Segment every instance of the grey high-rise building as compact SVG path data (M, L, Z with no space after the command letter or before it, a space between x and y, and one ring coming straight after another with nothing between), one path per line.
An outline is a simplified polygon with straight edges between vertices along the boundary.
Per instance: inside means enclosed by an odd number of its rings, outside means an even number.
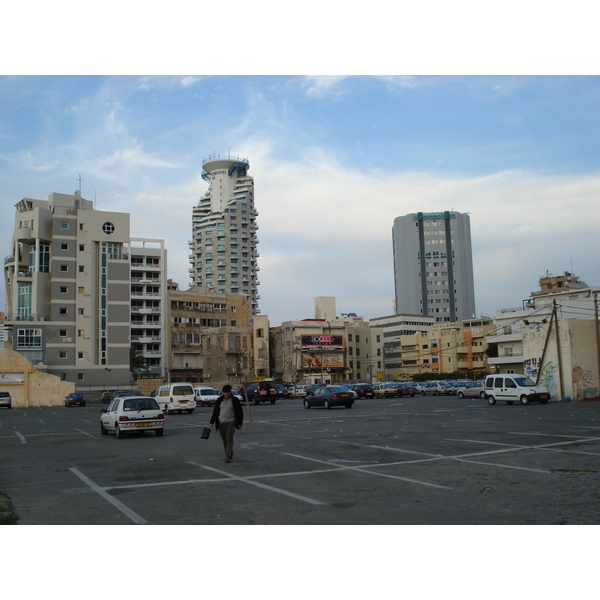
M191 264L190 273L193 286L205 287L209 291L226 294L239 294L247 296L251 316L261 313L258 307L258 278L257 226L256 219L258 213L254 207L254 180L248 175L249 161L244 158L216 155L204 160L202 178L209 183L209 188L193 210L193 238L189 243L191 252L189 256Z
M452 211L433 213L414 213L396 218L392 229L394 262L396 314L406 315L410 314L434 317L437 322L453 322L471 318L475 315L473 264L469 215Z

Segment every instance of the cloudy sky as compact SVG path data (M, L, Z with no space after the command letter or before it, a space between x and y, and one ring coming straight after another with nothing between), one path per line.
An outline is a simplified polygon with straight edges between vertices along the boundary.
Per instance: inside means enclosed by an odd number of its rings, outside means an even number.
M132 236L164 239L169 253L168 274L184 288L189 286L188 259L192 209L208 187L201 177L203 159L216 152L248 157L259 215L260 308L274 326L286 320L313 317L316 296L336 296L338 312L355 312L367 319L394 314L394 284L391 229L395 217L413 212L453 210L471 215L477 313L492 315L498 309L518 306L537 288L540 274L572 271L590 285L600 285L600 212L597 208L600 195L600 78L591 74L555 75L554 70L565 73L562 48L546 43L555 61L536 70L524 52L505 69L464 68L444 63L443 57L470 47L453 40L420 71L449 75L365 75L365 47L378 48L378 36L365 39L358 49L346 39L308 62L264 61L264 47L243 52L237 46L209 51L211 37L195 40L195 61L182 60L183 53L166 69L158 58L161 47L135 70L131 52L113 56L111 62L75 67L68 61L59 68L43 64L52 75L39 75L38 60L74 50L70 36L46 36L53 41L22 66L0 75L0 235L8 256L15 204L23 197L46 199L51 192L73 193L82 179L82 194L100 209L130 212ZM407 68L401 41L392 60L376 60L378 73L416 72L414 64ZM104 73L174 71L179 75L121 75ZM347 76L303 75L312 72L346 72ZM517 74L524 63L526 71L542 75ZM315 36L324 28L316 23Z
M95 201L97 209L130 212L132 236L164 239L169 253L168 275L183 287L188 287L188 259L192 209L208 187L201 177L203 159L216 152L248 157L254 181L259 221L260 307L274 326L286 320L313 317L316 296L336 296L338 312L354 312L368 319L393 314L394 285L391 228L395 217L413 212L450 210L471 213L477 313L493 314L499 308L518 306L536 288L540 274L573 271L590 285L600 285L600 212L597 208L600 190L600 78L589 76L382 76L316 77L266 76L6 76L0 78L0 200L5 216L0 227L6 255L10 253L13 205L24 196L44 199L52 192L73 193L82 178L82 196Z

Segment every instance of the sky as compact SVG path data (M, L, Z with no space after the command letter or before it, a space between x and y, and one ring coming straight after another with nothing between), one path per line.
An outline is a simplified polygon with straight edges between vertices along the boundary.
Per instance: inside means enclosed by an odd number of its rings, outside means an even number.
M590 285L600 285L600 211L596 210L600 189L600 78L596 76L461 75L423 76L180 75L162 76L92 75L11 75L0 77L0 202L4 213L0 233L9 255L15 204L23 197L46 199L51 192L73 193L81 185L83 197L94 201L98 210L130 212L132 236L164 239L168 253L168 275L184 289L190 285L188 259L192 209L209 187L201 177L203 160L214 153L229 153L249 159L259 223L260 309L273 326L288 320L314 318L314 297L335 296L338 314L352 312L367 319L394 314L394 283L391 228L396 217L414 212L453 210L470 214L474 265L477 316L520 305L537 288L540 274L573 272Z

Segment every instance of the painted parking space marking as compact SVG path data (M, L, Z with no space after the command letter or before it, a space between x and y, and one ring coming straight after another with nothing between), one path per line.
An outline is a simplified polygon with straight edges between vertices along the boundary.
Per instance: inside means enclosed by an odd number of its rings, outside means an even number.
M26 444L27 442L25 438L20 432L16 431L15 432L15 433L19 439L20 439L22 444Z
M415 479L382 473L373 472L368 469L384 466L389 466L391 463L382 463L378 464L372 464L367 467L353 466L342 464L336 464L337 468L343 470L351 470L391 479L404 481L421 485L442 489L453 489L451 487ZM332 464L322 460L289 453L283 453L286 455L301 459L315 462L323 464ZM401 465L406 463L397 463Z
M87 485L95 492L111 504L129 518L136 524L147 524L147 521L140 516L131 509L121 502L106 492L105 489L99 486L81 472L77 468L71 467L69 470L74 473L77 477Z
M235 475L209 466L196 463L190 463L213 472L218 473L230 479L251 485L274 492L285 495L304 502L315 505L321 505L325 506L328 505L324 502L278 488L252 480L252 479Z
M88 432L76 428L75 431L79 432L94 439L96 439L96 436L93 435Z

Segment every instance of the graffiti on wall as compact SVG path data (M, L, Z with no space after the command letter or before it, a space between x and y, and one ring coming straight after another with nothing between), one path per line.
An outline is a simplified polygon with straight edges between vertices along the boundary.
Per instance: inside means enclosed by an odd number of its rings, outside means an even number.
M549 360L543 367L540 372L539 384L546 387L554 398L559 395L558 383L558 379L556 375L559 366Z
M537 378L539 370L541 363L541 358L533 358L531 359L526 359L524 362L524 366L525 374L529 377L535 381Z

